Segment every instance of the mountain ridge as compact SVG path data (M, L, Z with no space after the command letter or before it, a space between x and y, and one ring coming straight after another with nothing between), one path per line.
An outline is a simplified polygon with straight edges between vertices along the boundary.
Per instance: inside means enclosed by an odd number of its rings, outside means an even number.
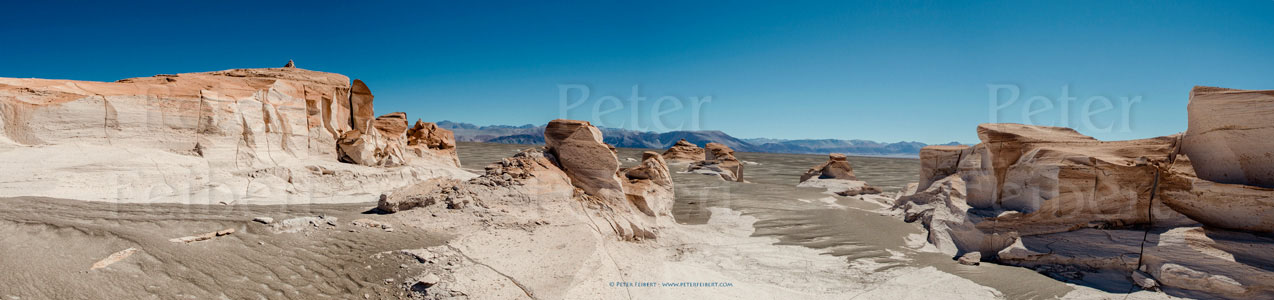
M599 127L603 133L605 142L618 147L664 149L682 139L701 146L709 142L722 143L737 151L748 152L811 154L842 153L852 155L917 157L920 149L928 144L911 141L888 143L857 139L848 140L834 139L789 139L755 138L740 139L718 130L711 130L658 132ZM507 125L495 125L479 126L474 124L445 120L436 123L439 127L452 130L457 141L515 144L544 144L543 125L524 124L519 126ZM957 141L942 145L958 145Z

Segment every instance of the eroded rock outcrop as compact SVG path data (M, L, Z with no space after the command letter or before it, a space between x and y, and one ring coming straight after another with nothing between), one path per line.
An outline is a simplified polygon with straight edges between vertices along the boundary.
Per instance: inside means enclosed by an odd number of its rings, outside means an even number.
M659 153L651 151L645 151L639 165L630 168L622 169L619 172L624 179L623 189L628 201L644 214L651 217L672 216L671 210L673 202L668 200L674 199L673 182L666 162Z
M453 210L476 206L485 207L491 203L524 207L525 211L513 215L535 222L536 207L589 207L584 212L602 228L610 228L616 236L629 240L656 238L660 222L672 222L673 187L667 164L657 152L645 152L640 165L621 170L618 158L608 145L603 142L600 131L588 122L571 120L553 120L545 129L546 147L542 149L529 149L486 167L486 174L466 181L448 180L441 179L423 182L385 194L378 204L378 209L387 212L397 212L417 207L444 208Z
M617 173L620 163L612 147L604 142L600 130L586 121L566 120L559 119L549 122L545 130L546 149L556 157L563 171L570 176L574 185L582 189L588 194L612 200L624 197L622 190L622 182Z
M857 180L857 179L847 157L843 154L835 153L830 153L828 161L808 169L801 177L798 186L803 187L809 187L826 188L830 192L843 196L853 196L867 194L877 194L882 193L880 189L870 186L866 182Z
M982 143L974 146L930 146L921 151L921 178L916 191L900 196L894 207L908 222L921 222L928 230L927 241L940 251L952 255L975 252L994 261L1083 276L1083 272L1114 271L1130 274L1129 280L1147 288L1160 288L1178 296L1203 297L1268 297L1274 291L1265 279L1274 276L1274 263L1253 253L1274 245L1258 235L1273 232L1274 190L1263 187L1212 182L1194 174L1199 163L1184 152L1183 135L1126 141L1099 141L1065 128L1006 124L985 124L978 127ZM1144 254L1140 254L1142 237L1148 237Z
M932 183L925 189L900 197L892 208L902 213L905 222L920 222L928 232L926 238L928 242L936 247L938 251L954 257L974 252L989 256L1010 245L1017 237L1017 232L1007 231L983 230L978 228L977 224L986 221L988 216L994 216L994 213L973 208L966 202L965 183L958 175L950 175Z
M995 228L1010 227L1024 234L1064 231L1080 227L1107 226L1118 227L1152 223L1164 226L1194 223L1159 202L1151 203L1150 198L1159 172L1170 163L1179 139L1175 136L1126 141L1098 141L1067 128L1005 124L984 124L979 127L979 135L988 151L978 159L990 161L990 172L995 178L994 201L986 201L981 209L1015 212L996 218ZM986 171L969 177L985 176Z
M681 139L663 153L662 155L664 159L670 162L693 162L703 160L705 157L705 149L698 146L683 139Z
M704 174L720 176L723 180L730 181L744 182L743 175L743 165L741 161L734 156L734 151L726 145L718 143L708 143L705 147L705 159L690 164L688 171Z
M1274 189L1274 138L1274 118L1274 90L1243 90L1209 87L1196 87L1191 91L1188 107L1188 129L1184 136L1182 152L1190 157L1199 178L1223 184L1240 184Z
M1192 162L1193 158L1186 155L1180 155L1172 166L1165 171L1160 186L1160 199L1172 209L1206 225L1227 229L1266 233L1274 233L1274 189L1257 186L1238 184L1229 184L1210 181L1198 177L1194 168L1198 163Z
M417 180L439 177L468 178L472 176L458 168L453 150L429 149L393 168L374 168L340 163L342 143L366 150L370 157L396 136L367 132L371 111L371 93L360 80L354 87L344 75L291 68L240 69L125 79L114 82L0 78L0 159L7 166L0 176L0 191L7 195L28 195L106 201L206 203L298 203L364 201L367 196ZM384 166L378 162L364 165Z
M857 180L852 167L850 164L846 155L838 153L830 153L828 161L816 166L812 167L803 174L800 181L803 182L812 178L823 179Z
M396 112L377 117L370 122L372 130L368 132L353 130L346 132L338 142L338 153L341 161L370 166L394 167L409 164L417 160L430 159L459 166L458 158L455 152L454 135L448 130L439 128L432 123L426 123L418 120L415 126L409 128L405 112Z
M920 180L916 190L924 190L928 188L930 184L947 177L958 172L960 163L963 159L965 154L969 152L969 146L963 145L955 145L953 146L941 145L923 147L919 154L921 166L920 173Z
M1067 128L1006 124L983 124L977 128L983 143L975 146L930 146L922 150L921 181L916 190L919 195L937 182L952 177L958 177L961 184L959 201L968 205L981 230L988 234L1039 234L1068 231L1088 227L1119 227L1139 225L1174 226L1194 222L1158 202L1151 203L1150 197L1157 183L1156 178L1162 169L1169 165L1178 139L1174 136L1128 141L1098 141Z

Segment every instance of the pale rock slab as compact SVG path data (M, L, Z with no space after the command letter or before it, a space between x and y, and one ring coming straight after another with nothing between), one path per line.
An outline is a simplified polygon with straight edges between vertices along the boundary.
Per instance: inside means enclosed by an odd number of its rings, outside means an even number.
M1242 90L1196 86L1191 90L1188 107L1188 128L1184 138L1182 152L1190 157L1199 178L1219 183L1248 185L1274 189L1274 138L1274 117L1274 90Z

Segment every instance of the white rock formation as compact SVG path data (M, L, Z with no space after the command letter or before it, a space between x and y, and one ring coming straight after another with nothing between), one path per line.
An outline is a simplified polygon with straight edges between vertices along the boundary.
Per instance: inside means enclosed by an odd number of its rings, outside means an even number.
M1081 274L1085 272L1112 272L1129 276L1129 280L1145 288L1161 289L1175 296L1214 298L1266 298L1274 296L1274 261L1267 255L1274 242L1264 235L1274 231L1274 189L1250 185L1219 183L1195 176L1200 163L1183 152L1183 140L1195 133L1129 141L1099 141L1065 128L1004 124L985 124L978 127L982 143L971 147L957 146L926 147L921 154L921 179L915 192L905 193L897 199L894 208L909 222L920 222L928 231L927 241L946 254L976 253L997 262ZM1239 157L1220 158L1235 166L1245 163ZM1140 243L1146 237L1144 254Z
M15 196L23 195L124 202L230 203L301 203L367 201L384 191L418 180L439 177L468 178L474 176L458 168L453 150L425 148L396 167L386 168L339 163L337 138L346 137L375 141L381 138L350 134L361 126L357 120L371 113L370 93L360 81L353 97L347 76L292 68L230 70L125 79L114 82L0 78L0 158L7 170L0 173L0 194Z
M673 184L666 163L657 152L645 152L641 163L633 168L620 169L619 160L609 146L602 142L601 132L587 121L564 120L552 120L545 129L547 145L544 150L530 149L487 166L485 175L466 181L439 179L419 183L384 194L377 206L381 211L394 212L423 207L445 207L449 209L462 209L473 206L487 207L487 203L514 203L525 206L523 210L533 210L539 207L564 205L590 208L586 212L590 222L601 228L606 228L616 236L625 240L655 239L660 228L673 223L671 209L674 202Z
M1189 156L1199 178L1220 183L1250 185L1274 189L1274 138L1274 98L1274 90L1241 90L1196 86L1191 92L1188 107L1188 129L1185 135L1182 152Z

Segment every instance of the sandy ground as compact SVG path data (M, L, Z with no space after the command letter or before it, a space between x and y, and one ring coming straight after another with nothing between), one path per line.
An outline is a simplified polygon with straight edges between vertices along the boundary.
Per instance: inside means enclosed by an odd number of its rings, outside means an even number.
M9 274L0 278L0 295L10 299L245 298L296 299L401 298L411 296L408 283L433 266L398 250L446 247L461 252L466 261L443 277L454 282L470 280L474 299L492 299L507 296L543 299L628 298L849 298L859 295L900 295L917 298L941 295L958 298L980 299L997 297L995 291L929 268L872 273L871 264L846 268L846 261L797 246L772 246L773 239L749 237L752 219L723 209L708 224L670 228L659 241L625 242L603 238L586 222L565 221L533 228L491 228L453 235L457 229L476 229L481 223L450 228L446 222L432 222L438 226L399 225L403 219L423 216L364 214L371 204L266 206L218 206L115 204L46 198L21 197L0 199L0 266ZM290 234L251 220L269 216L278 223L287 218L319 216L336 217L335 225L305 226ZM719 287L624 287L624 282L717 283ZM233 228L235 233L192 243L173 242L169 239ZM391 231L352 225L352 220L365 218L395 225ZM136 251L100 269L91 269L100 261L129 248Z
M275 206L213 206L162 204L115 204L32 197L0 198L0 266L7 274L0 277L0 295L6 299L353 299L446 298L450 296L474 299L982 299L1004 298L998 291L931 267L895 267L882 261L835 257L801 246L774 245L776 238L752 236L755 219L726 209L712 209L713 217L701 225L667 225L658 240L628 242L615 240L593 225L584 208L552 207L561 219L541 224L503 223L497 213L454 210L416 210L388 216L369 213L372 204L331 204ZM173 242L169 239L234 228L235 233L192 243ZM1065 298L1104 299L1124 297L1081 287ZM412 289L424 274L438 274L444 289ZM321 224L275 228L286 219L325 216ZM392 225L393 231L352 224L361 218ZM256 217L273 217L276 226L252 221ZM1137 293L1129 299L1155 298L1156 294ZM664 288L663 283L702 285Z
M372 204L261 206L222 206L150 204L116 204L45 198L20 197L0 199L0 267L6 275L0 277L0 297L7 299L213 299L317 299L396 298L407 292L385 279L401 282L414 273L410 265L399 266L414 261L410 256L382 252L439 245L449 235L405 227L392 232L351 225L352 220L363 218L382 220L384 216L363 214ZM275 233L271 226L251 221L256 217L273 217L277 222L289 217L320 216L336 217L335 226L306 226L294 233ZM169 239L215 231L235 228L233 234L187 244L174 242ZM90 270L96 262L128 248L137 249L134 253L102 269Z

